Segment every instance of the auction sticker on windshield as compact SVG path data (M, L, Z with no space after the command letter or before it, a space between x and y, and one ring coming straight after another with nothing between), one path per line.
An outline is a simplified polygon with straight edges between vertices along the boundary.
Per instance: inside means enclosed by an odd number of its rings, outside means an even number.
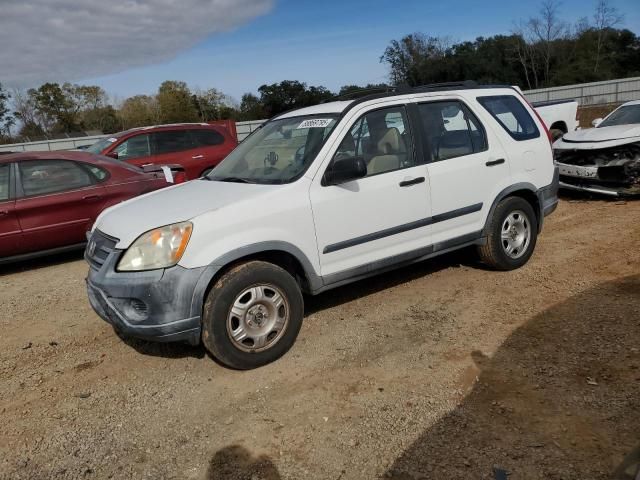
M332 121L332 119L310 119L302 122L297 128L297 129L320 128L326 128Z

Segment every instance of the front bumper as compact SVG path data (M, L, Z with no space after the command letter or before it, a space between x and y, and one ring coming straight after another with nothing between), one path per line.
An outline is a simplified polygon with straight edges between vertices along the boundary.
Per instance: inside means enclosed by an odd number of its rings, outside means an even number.
M560 172L560 188L567 190L580 191L617 197L620 196L629 196L640 195L640 184L635 184L631 178L605 176L602 169L611 169L611 167L581 166L557 162Z
M94 265L87 251L85 255L90 264L89 274L86 280L88 296L92 307L100 317L124 335L148 340L164 342L183 341L196 345L200 343L202 300L204 289L200 284L207 267L188 269L178 266L165 269L139 272L117 272L115 268L122 253L122 250L113 250L107 256L102 265Z

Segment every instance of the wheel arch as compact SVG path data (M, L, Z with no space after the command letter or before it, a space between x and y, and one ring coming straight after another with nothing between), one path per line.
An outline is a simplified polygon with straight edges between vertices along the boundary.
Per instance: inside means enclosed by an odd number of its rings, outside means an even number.
M316 274L311 262L303 252L292 244L274 241L275 242L263 242L236 249L216 259L207 267L200 277L192 298L192 315L202 315L205 300L210 290L217 280L229 270L242 263L259 260L274 264L289 272L297 281L303 292L312 293L322 287L322 279Z
M564 133L568 133L568 128L566 123L563 121L556 121L550 126L550 130L551 130L555 129L560 130Z
M482 236L488 235L488 229L496 208L499 202L508 197L521 197L531 205L536 215L537 233L541 232L543 219L544 217L541 204L538 193L538 189L532 184L528 183L518 183L506 188L499 193L494 200L489 210L482 232Z

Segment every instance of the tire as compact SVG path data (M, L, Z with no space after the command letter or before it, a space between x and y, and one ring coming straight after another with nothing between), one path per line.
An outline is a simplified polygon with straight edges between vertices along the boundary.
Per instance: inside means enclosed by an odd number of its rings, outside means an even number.
M285 270L273 264L261 261L250 261L232 268L216 281L206 298L203 315L202 338L203 343L212 356L226 366L241 370L257 368L274 361L286 353L294 343L300 330L304 314L304 307L301 289L296 280Z
M550 133L554 142L564 135L565 132L564 131L560 129L555 128L550 130Z
M538 230L536 215L530 203L519 197L507 197L499 202L490 220L486 244L478 247L478 252L481 260L489 266L497 270L512 270L520 267L527 263L535 248Z

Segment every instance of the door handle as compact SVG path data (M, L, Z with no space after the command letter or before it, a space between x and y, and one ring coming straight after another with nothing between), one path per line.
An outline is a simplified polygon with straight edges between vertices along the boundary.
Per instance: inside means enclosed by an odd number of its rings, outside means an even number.
M87 195L82 197L83 200L96 200L101 198L101 196L96 194L91 194L93 195Z
M503 158L499 158L501 159L491 160L486 162L485 165L489 167L499 165L505 163L505 159Z
M406 187L418 184L425 182L425 177L417 177L417 178L405 180L401 181L399 184L400 187Z
M200 159L204 157L204 155L196 155L191 157L193 159Z

